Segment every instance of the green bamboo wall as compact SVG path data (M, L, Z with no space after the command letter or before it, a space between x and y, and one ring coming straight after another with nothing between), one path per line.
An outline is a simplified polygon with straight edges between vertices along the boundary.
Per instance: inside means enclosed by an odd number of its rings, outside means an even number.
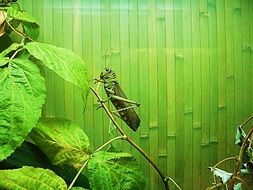
M106 48L111 56L109 66L115 70L118 75L122 88L131 99L138 100L141 104L139 111L142 122L137 133L133 133L124 126L124 128L138 144L140 144L159 166L185 190L205 189L210 183L211 176L207 168L223 158L234 155L236 150L234 143L235 127L252 114L253 83L252 79L253 47L253 1L249 0L52 0L21 0L24 8L38 19L42 29L39 41L57 45L71 49L84 58L88 66L89 79L97 78L105 66L105 56ZM70 119L81 125L90 138L94 149L110 138L108 131L109 122L102 110L94 109L99 105L90 92L85 115L82 114L83 107L78 89L52 73L46 72L48 95L43 115L63 117ZM147 189L154 190L163 189L162 184L156 173L139 154L126 143L121 143L122 148L126 151L133 153L140 162L141 167L147 178Z

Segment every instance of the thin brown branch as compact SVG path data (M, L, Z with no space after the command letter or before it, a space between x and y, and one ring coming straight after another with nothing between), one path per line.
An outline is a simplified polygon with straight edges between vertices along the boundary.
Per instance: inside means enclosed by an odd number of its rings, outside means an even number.
M176 189L182 190L180 187L172 178L168 177L168 180L172 182L175 186L176 187L178 188Z
M6 18L6 22L9 27L16 33L23 38L25 38L33 42L34 40L27 35L20 31L14 28L7 20Z
M243 185L247 188L245 189L248 189L248 185L246 183L242 178L238 177L234 178L238 181L239 181L243 184L245 184Z
M79 176L87 164L90 158L90 155L85 162L79 170L75 177L72 181L67 190L70 190L73 186Z
M17 49L13 54L10 59L11 60L13 60L18 53L19 52L23 50L23 48L19 48L21 49Z
M208 190L219 189L219 188L224 186L224 184L223 183L219 183L217 184L216 184L212 186L207 188L206 190Z
M110 111L107 107L105 103L94 88L90 87L90 88L95 95L99 101L101 105L104 109L107 114L117 129L122 136L123 136L125 135L123 130L121 128L116 121L116 120L112 115Z
M90 155L88 157L82 166L79 170L78 172L72 181L67 190L70 190L73 186L79 176L88 163L89 160L93 154L99 151L105 147L110 144L114 141L121 139L125 139L125 136L118 136L114 138L105 143L98 148Z
M230 160L235 160L236 161L237 160L237 156L232 157L226 158L222 160L215 165L214 164L213 168L217 168L218 166L218 165L222 164L222 163L227 161Z
M240 173L240 169L242 164L243 156L245 149L247 146L248 139L250 138L253 132L253 127L251 127L251 128L244 140L241 147L240 148L239 154L237 160L235 168L233 174L232 178L229 183L229 190L233 190L234 185L236 181L238 178L238 174ZM250 117L249 119L244 122L244 124L251 119Z
M252 119L253 119L253 115L251 116L243 122L240 126L241 128L246 124Z
M97 149L95 150L93 154L99 151L105 147L110 144L114 141L121 139L126 139L126 136L124 135L122 136L118 136L112 139L105 143Z
M122 136L125 136L127 141L139 152L143 155L154 168L157 172L161 178L163 182L164 186L166 190L169 190L169 187L168 182L169 178L165 176L161 170L160 169L149 156L150 155L147 155L145 151L130 138L126 135L122 129L116 121L116 120L113 116L111 112L107 107L100 96L94 88L90 87L91 91L94 93L101 105L104 109L108 116L116 127L119 132ZM177 186L179 187L178 184Z

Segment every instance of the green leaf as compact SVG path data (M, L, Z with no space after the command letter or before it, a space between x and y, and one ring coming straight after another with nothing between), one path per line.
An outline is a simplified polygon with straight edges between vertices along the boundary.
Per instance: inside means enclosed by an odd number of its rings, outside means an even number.
M87 190L85 188L81 187L73 187L69 190Z
M21 23L23 27L25 35L26 34L34 40L35 40L39 37L40 29L38 24L34 23L25 22L21 22Z
M94 154L88 163L88 168L90 176L89 181L90 179L90 185L93 190L121 190L119 189L130 190L134 189L137 190L141 190L145 189L145 182L143 174L142 174L136 161L130 154L126 153L119 153L105 152L101 151Z
M7 15L7 20L14 22L15 21L21 21L21 23L23 27L24 33L28 35L30 37L35 40L38 38L39 34L39 25L38 23L33 17L23 10L20 10L18 6L16 5L12 5L12 6L8 8Z
M10 22L10 24L13 26L11 27L17 28L19 26L21 22L18 20L12 19Z
M50 170L46 169L29 167L23 167L19 169L9 170L0 170L0 189L9 190L29 190L33 189L40 190L66 190L67 186L62 178L58 177L55 173Z
M44 79L41 75L38 66L32 62L28 60L23 60L18 58L14 59L8 63L8 67L0 68L0 161L8 157L25 139L29 133L36 124L38 120L41 115L42 106L45 100L45 83Z
M16 20L28 22L33 23L37 23L37 21L30 15L25 11L24 10L20 10L18 5L10 5L12 6L8 7L7 14L7 20L15 19Z
M51 169L50 167L52 166L50 161L49 160L41 150L35 145L31 143L24 141L21 146L16 149L8 158L1 162L0 163L0 169L9 169L20 168L23 166L30 166L43 168L47 168Z
M26 141L23 144L15 150L15 152L11 154L8 158L1 162L0 163L0 169L13 169L20 168L24 166L29 166L43 168L49 169L56 173L56 174L62 178L63 178L67 185L70 185L72 181L76 175L78 171L77 169L69 165L52 165L51 163L44 153L35 145ZM75 186L86 187L84 188L89 188L89 184L88 179L82 172L77 179L75 183Z
M67 120L61 119L44 118L40 120L38 124L32 131L30 135L31 138L37 145L47 156L52 163L56 165L61 164L68 164L74 166L75 168L79 168L85 162L88 157L90 153L90 145L88 137L80 127L74 124Z
M46 44L35 42L29 42L31 43L27 43L25 47L29 52L33 56L41 61L43 65L47 67L51 70L55 72L61 77L65 80L70 82L79 87L82 93L82 95L85 102L88 92L88 82L86 69L86 65L82 59L74 53L64 48L57 47L53 45Z

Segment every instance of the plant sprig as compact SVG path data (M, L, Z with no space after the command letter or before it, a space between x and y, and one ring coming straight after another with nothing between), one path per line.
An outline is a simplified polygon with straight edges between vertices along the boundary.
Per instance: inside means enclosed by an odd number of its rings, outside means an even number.
M225 162L233 160L234 162L235 160L235 165L232 176L231 177L226 185L229 185L225 187L229 190L233 190L234 186L236 182L241 182L248 190L248 187L244 180L241 177L241 169L243 162L243 158L245 150L248 146L251 146L252 137L253 133L253 125L243 140L242 144L240 147L239 153L238 156L234 156L232 157L226 158L220 161L211 168L216 168L221 164ZM222 186L226 184L222 183L217 183L216 178L214 175L214 181L213 186L207 188L206 190L209 190L217 188L217 189ZM253 119L253 116L251 116L242 123L238 128L242 129L247 123ZM250 145L249 143L250 141Z
M8 22L6 18L6 22L9 27L18 35L23 38L27 39L31 41L35 41L34 40L24 33L14 28L9 22L9 20Z
M125 140L139 152L144 156L146 160L150 163L157 172L162 180L164 185L165 190L170 190L168 182L171 181L177 188L177 189L181 190L180 186L173 180L169 177L166 176L156 164L146 152L137 144L126 134L113 116L111 112L108 108L105 103L102 99L97 91L92 87L90 87L91 91L93 92L96 97L98 101L104 109L106 113L117 129L121 135L125 137L124 140Z
M73 186L79 176L88 163L89 159L91 158L93 154L101 150L107 146L108 145L117 140L121 139L125 139L127 137L125 136L118 136L110 140L102 145L97 149L90 155L89 156L82 166L81 167L76 175L69 186L67 190L70 190Z

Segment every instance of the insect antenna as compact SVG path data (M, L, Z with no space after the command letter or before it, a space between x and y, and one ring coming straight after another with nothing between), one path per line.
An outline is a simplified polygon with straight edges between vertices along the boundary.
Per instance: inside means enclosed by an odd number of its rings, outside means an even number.
M105 67L106 68L108 68L109 62L111 55L111 51L109 54L109 50L108 47L105 51L105 61L104 59L105 63L104 61Z

